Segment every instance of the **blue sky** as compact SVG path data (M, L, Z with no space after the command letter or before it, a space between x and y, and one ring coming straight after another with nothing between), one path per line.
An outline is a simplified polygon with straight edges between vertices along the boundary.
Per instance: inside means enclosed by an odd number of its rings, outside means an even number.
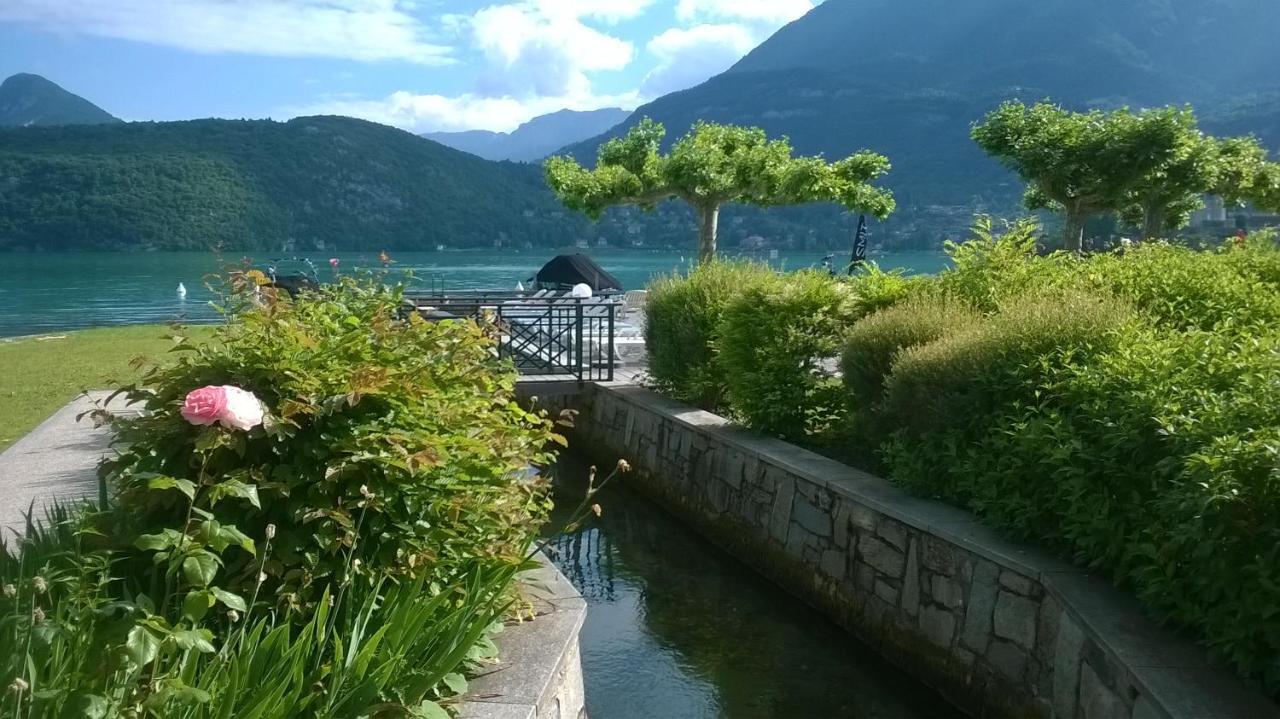
M671 91L692 86L723 70L782 25L800 16L821 0L123 0L0 0L0 78L20 71L41 74L127 120L167 120L214 117L283 119L303 114L334 113L362 117L415 131L475 129L508 130L534 116L564 108L631 107Z

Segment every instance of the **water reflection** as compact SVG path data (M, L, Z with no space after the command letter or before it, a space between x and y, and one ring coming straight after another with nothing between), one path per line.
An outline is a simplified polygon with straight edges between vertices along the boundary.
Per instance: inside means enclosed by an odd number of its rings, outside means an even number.
M605 513L576 532L554 538L555 562L588 600L590 608L581 639L589 715L600 718L631 717L936 717L956 714L933 693L888 667L845 632L697 536L654 505L617 484L599 496ZM566 508L580 499L586 469L572 458L561 461L557 481L557 504Z

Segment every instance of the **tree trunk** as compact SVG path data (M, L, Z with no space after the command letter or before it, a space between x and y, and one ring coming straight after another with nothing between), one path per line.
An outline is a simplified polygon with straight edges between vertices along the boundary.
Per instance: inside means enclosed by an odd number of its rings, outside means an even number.
M1164 218L1161 210L1153 206L1144 207L1144 214L1142 232L1142 240L1145 241L1159 239L1164 229Z
M719 205L698 208L699 218L699 262L703 263L713 260L716 253Z
M1083 237L1086 215L1082 206L1078 203L1067 203L1066 208L1066 223L1064 241L1064 249L1069 252L1080 254L1083 248Z

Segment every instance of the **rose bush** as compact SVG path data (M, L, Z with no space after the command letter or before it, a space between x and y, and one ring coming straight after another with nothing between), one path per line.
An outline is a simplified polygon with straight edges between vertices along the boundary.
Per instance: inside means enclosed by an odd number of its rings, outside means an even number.
M19 716L260 717L442 716L438 698L466 690L461 670L495 653L488 636L512 599L511 585L549 508L546 484L527 469L553 459L547 448L564 442L544 415L523 410L514 400L515 371L496 356L488 328L463 320L432 324L402 313L401 292L373 280L347 278L293 300L243 282L246 297L212 341L198 345L175 333L175 361L153 368L124 393L145 411L128 419L100 415L115 425L120 453L101 468L111 503L105 511L58 511L43 527L35 524L13 552L0 545L0 685L31 688L0 695L0 712Z

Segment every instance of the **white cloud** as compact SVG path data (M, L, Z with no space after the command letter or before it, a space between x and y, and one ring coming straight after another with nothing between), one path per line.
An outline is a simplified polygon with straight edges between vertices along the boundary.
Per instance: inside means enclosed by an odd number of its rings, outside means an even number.
M586 25L567 6L548 12L535 3L522 3L487 7L476 13L471 21L475 47L484 55L489 69L481 78L480 90L486 94L541 95L581 94L589 91L591 85L586 73L605 70L618 70L627 66L633 58L634 49L631 43Z
M646 11L656 0L522 0L486 6L470 15L450 14L437 18L442 31L456 38L460 50L476 55L477 75L468 92L452 96L404 91L379 98L330 97L307 106L284 109L288 114L346 114L392 125L415 132L478 129L509 131L533 117L562 109L588 110L609 106L635 107L640 99L636 91L610 95L597 94L591 74L625 69L636 55L634 44L599 27L636 17Z
M732 20L740 20L771 25L774 30L784 24L800 17L813 8L815 3L808 0L679 0L676 9L677 17L684 22L709 19Z
M428 31L409 11L406 3L395 0L3 0L0 4L0 21L27 23L45 29L141 42L205 53L242 53L276 56L344 58L361 61L400 60L426 64L449 64L451 48L428 41Z
M534 117L564 109L587 110L616 105L629 109L639 104L636 93L608 96L587 94L578 96L489 97L472 94L453 96L397 92L380 99L335 98L309 106L286 109L288 115L335 114L357 117L398 127L417 133L433 131L450 131L480 129L507 132Z
M703 24L686 29L673 27L650 40L646 49L657 58L658 64L648 74L642 83L641 94L647 98L657 97L670 92L694 86L727 69L758 43L756 36L748 27L738 24Z

